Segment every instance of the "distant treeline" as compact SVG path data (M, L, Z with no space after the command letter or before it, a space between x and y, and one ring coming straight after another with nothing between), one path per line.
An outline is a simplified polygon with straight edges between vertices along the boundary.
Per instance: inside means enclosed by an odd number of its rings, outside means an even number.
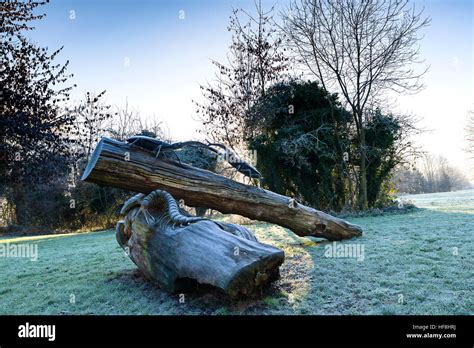
M420 159L417 166L410 168L399 167L394 173L392 180L397 191L401 193L408 193L413 194L424 193L447 192L471 188L472 186L467 177L456 168L450 165L446 159L442 157L427 154Z

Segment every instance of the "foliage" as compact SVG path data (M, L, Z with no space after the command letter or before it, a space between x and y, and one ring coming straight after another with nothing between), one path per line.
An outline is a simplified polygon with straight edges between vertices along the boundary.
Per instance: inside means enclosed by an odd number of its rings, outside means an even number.
M3 1L0 5L0 12L2 16L2 33L9 35L13 35L23 30L31 30L35 28L31 26L30 27L29 22L43 18L45 14L36 15L32 12L39 6L45 5L50 0L40 1L29 0L27 1Z
M45 2L2 2L1 8L2 15L0 53L2 64L0 79L2 86L2 94L0 126L0 176L3 180L0 188L5 189L5 183L15 183L38 181L65 170L72 159L72 147L76 141L72 135L76 134L73 115L63 112L60 107L60 103L67 101L72 86L63 86L70 76L66 74L68 62L62 65L54 62L62 48L51 53L45 48L40 47L23 36L22 31L33 29L27 22L44 17L34 15L33 10Z
M389 180L391 173L397 164L403 161L397 146L397 142L403 134L400 123L393 115L383 115L380 110L376 110L365 126L365 130L367 151L367 187L368 205L371 207L375 206L379 198L387 197L387 193L390 189L390 184Z
M24 2L8 2L0 4L2 15L0 53L2 64L0 79L2 86L2 95L0 125L0 174L1 180L0 191L15 209L16 222L22 224L32 224L38 222L38 218L49 213L53 216L65 199L63 192L64 184L69 168L77 159L75 152L79 133L75 127L75 116L62 109L61 105L68 100L70 91L73 87L64 85L72 75L66 74L68 63L58 65L55 61L62 48L51 53L45 48L40 47L26 38L22 32L34 29L28 22L43 18L45 15L34 15L33 10L47 2L28 1Z
M355 201L353 186L355 182L352 174L358 170L359 156L357 136L352 126L350 113L343 109L335 95L331 95L316 82L292 82L275 85L258 101L250 114L249 120L258 135L248 143L251 149L257 150L257 166L265 178L264 184L270 189L283 194L296 197L302 201L318 208L339 211L348 207L349 203ZM392 203L393 186L389 179L394 168L405 160L408 151L411 151L411 143L405 139L412 128L408 118L385 113L376 108L365 126L369 207L388 205Z
M1 3L2 21L2 33L1 52L3 67L1 72L2 94L0 129L1 193L5 197L10 215L5 220L22 225L66 229L110 227L115 223L118 207L130 194L118 189L100 187L79 181L79 176L97 143L102 136L108 135L121 140L138 133L152 135L162 134L160 124L143 120L127 106L112 113L111 107L103 102L104 91L100 93L87 92L83 100L72 107L68 106L69 94L73 86L63 86L72 75L66 75L68 62L62 65L54 62L62 49L49 53L46 48L39 47L23 36L23 32L34 29L29 23L45 16L35 15L34 10L47 2L28 1L16 2Z
M388 92L419 91L423 86L419 80L427 70L419 72L409 67L419 62L419 31L429 24L429 18L423 18L423 11L417 11L410 5L408 0L373 0L363 1L341 0L293 0L284 16L284 30L295 53L321 83L323 88L337 91L346 104L353 117L359 154L358 186L359 192L359 208L366 209L369 203L367 162L368 158L365 130L370 117L369 110L381 106Z
M335 95L330 95L315 82L294 82L277 84L268 90L265 96L258 101L252 111L254 126L259 135L249 142L250 148L257 151L257 166L265 179L264 183L269 189L279 193L295 197L301 201L322 209L341 210L346 202L346 192L344 176L344 154L339 150L349 143L348 123L351 117L340 105Z
M243 10L234 10L228 29L232 34L232 42L229 48L227 64L212 61L218 71L214 83L200 86L205 101L201 103L195 102L198 108L197 112L200 116L205 127L204 133L214 141L226 144L234 148L240 146L245 139L252 137L252 130L247 127L246 117L254 102L261 96L265 95L266 89L272 84L282 79L288 70L288 58L284 55L283 40L278 34L273 21L273 7L268 11L263 11L260 0L256 5L256 15L249 14ZM245 23L241 23L241 16L245 18Z

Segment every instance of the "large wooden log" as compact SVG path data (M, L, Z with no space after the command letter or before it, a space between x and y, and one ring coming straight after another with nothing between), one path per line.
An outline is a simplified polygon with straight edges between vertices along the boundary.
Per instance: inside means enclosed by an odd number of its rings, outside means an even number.
M279 266L284 262L284 252L278 248L258 242L251 231L242 226L214 221L204 218L191 216L180 210L174 198L166 191L156 190L146 196L140 193L125 203L122 212L126 219L117 223L116 236L118 242L137 266L148 278L157 283L164 289L171 292L185 291L196 284L206 284L220 289L232 297L253 294L279 275Z
M225 213L238 214L253 219L277 224L290 229L299 236L311 236L325 238L329 240L340 240L362 235L362 231L360 227L325 213L298 203L288 197L253 186L243 184L208 171L173 161L159 158L155 158L154 154L139 147L107 138L103 138L97 146L82 176L83 180L103 185L116 187L138 192L148 193L158 188L170 192L176 199L184 199L186 206L204 206Z

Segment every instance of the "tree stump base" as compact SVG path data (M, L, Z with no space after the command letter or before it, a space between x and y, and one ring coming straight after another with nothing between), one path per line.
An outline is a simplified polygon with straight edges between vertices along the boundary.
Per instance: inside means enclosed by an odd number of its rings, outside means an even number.
M139 194L126 201L121 212L125 216L124 220L118 222L116 230L117 241L145 276L167 291L174 293L187 290L190 284L206 284L220 289L233 298L252 294L279 276L279 268L284 260L284 252L278 248L258 242L253 233L245 227L234 224L214 221L206 218L192 216L180 209L173 197L166 191L156 190L147 195Z

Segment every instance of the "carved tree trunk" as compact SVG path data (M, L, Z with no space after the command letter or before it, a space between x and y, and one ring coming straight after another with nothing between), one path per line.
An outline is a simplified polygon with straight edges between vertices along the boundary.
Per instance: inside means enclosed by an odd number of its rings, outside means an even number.
M153 153L129 144L103 138L96 148L81 179L103 185L112 186L138 192L148 193L158 188L168 191L177 199L184 199L187 206L202 206L217 210L223 213L234 213L253 219L277 224L290 229L299 236L312 236L325 238L329 240L339 240L362 235L362 228L325 213L295 202L288 197L277 194L273 192L237 182L211 172L173 161L156 158Z
M156 282L164 289L171 292L182 291L192 283L207 284L219 288L233 297L251 294L272 280L278 278L279 266L284 262L284 253L280 249L258 242L251 231L239 225L217 222L204 218L191 216L180 210L172 196L165 191L155 190L147 196L142 194L136 195L126 202L121 213L126 215L125 220L118 222L116 232L117 240L137 266L147 277Z

